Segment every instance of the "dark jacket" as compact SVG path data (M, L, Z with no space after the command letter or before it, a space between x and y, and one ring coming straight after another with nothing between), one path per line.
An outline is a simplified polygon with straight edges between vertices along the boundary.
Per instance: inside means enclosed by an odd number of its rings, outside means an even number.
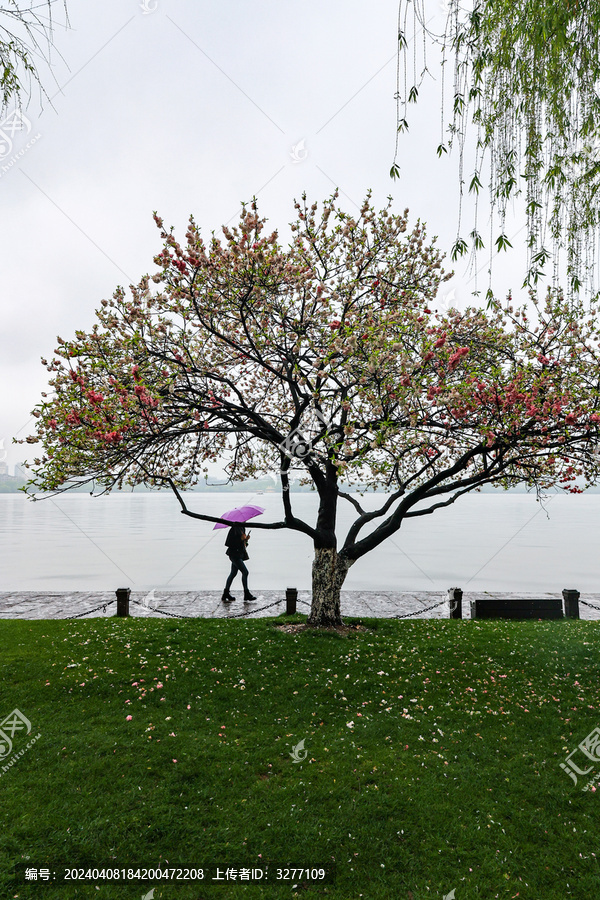
M246 548L246 544L242 537L244 532L241 526L232 526L229 531L225 543L228 548L226 552L229 558L231 559L235 558L245 560L249 558Z

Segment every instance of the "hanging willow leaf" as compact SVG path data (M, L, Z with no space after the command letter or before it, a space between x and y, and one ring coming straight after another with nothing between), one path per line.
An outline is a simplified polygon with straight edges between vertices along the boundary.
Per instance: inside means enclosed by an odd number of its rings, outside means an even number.
M527 216L528 269L532 276L540 276L539 255L547 225L553 241L548 253L565 262L570 298L583 287L592 294L596 263L594 249L600 236L600 90L600 0L446 0L445 32L435 35L428 26L432 10L424 0L399 0L399 21L405 39L399 53L413 55L413 65L405 65L402 71L415 73L415 87L419 87L427 70L425 35L442 46L442 79L447 56L454 56L454 78L451 121L444 126L451 135L458 135L459 174L472 130L472 148L476 149L476 178L470 183L476 202L482 167L490 166L490 197L494 223L500 222L502 233L496 244L504 249L510 245L503 230L509 201L519 196L523 182L523 201ZM438 156L451 146L443 134L438 147ZM403 112L397 111L406 123L406 101ZM565 272L557 269L553 278L560 278ZM408 83L402 96L410 96Z
M478 173L476 172L473 177L470 184L469 192L474 192L479 193L479 190L482 186L479 177Z
M502 250L506 250L508 248L512 248L512 244L508 238L505 234L502 234L496 239L495 244L498 251Z
M471 233L470 236L472 240L475 250L480 250L484 248L484 244L480 234L475 228Z
M467 244L465 240L460 238L457 238L451 252L451 257L452 261L456 261L458 257L463 255L467 252L468 248Z
M58 2L64 9L66 25L68 18L65 0L44 0L34 3L23 0L5 0L0 6L0 113L5 113L11 103L20 109L23 98L29 96L34 83L39 87L41 98L48 97L41 80L40 67L51 67L52 51L57 52L53 45L53 5Z

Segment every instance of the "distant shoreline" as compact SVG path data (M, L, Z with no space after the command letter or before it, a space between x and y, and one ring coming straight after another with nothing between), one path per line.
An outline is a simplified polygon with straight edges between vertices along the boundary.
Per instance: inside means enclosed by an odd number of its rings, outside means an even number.
M272 486L267 487L243 483L233 485L211 484L198 485L183 492L187 494L196 493L240 493L272 495L280 495L280 489ZM15 494L22 493L21 488L25 486L26 482L13 476L0 476L0 494ZM478 492L474 490L468 493L497 494L534 494L536 490L523 487L511 488L505 491L500 487L486 485ZM169 488L152 489L139 485L133 488L120 490L116 488L110 493L117 494L161 494L171 493ZM70 494L93 493L88 485L73 488L63 493ZM386 494L389 492L380 490L376 491L370 490L350 489L346 488L349 492L359 494ZM291 487L291 493L317 493L308 486ZM584 494L600 494L600 486L587 488ZM567 492L555 488L547 490L548 494L559 494Z

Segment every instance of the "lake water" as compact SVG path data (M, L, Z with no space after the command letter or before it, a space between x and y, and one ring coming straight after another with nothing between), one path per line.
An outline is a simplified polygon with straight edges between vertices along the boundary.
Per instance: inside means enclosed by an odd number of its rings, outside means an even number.
M113 590L126 585L135 590L219 590L230 567L224 552L225 531L181 514L176 499L170 494L128 493L96 498L77 493L33 502L19 494L0 494L0 591L56 591ZM454 585L466 590L561 592L564 587L586 592L600 592L600 495L554 495L545 504L549 519L533 494L498 494L465 495L450 507L426 516L406 520L399 533L352 566L345 584L347 590L400 591L443 591ZM309 589L312 554L310 538L292 531L253 531L249 547L252 590ZM265 508L264 521L278 521L281 517L280 495L197 493L186 496L189 509L215 515L250 501ZM316 495L308 493L292 494L295 514L313 524L316 511ZM339 516L339 535L345 534L356 513L348 502L341 500ZM368 495L360 501L369 509L381 504L383 495Z

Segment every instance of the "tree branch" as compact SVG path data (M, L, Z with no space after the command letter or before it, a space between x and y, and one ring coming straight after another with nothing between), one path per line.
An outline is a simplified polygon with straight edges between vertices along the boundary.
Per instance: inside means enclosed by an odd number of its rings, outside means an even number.
M313 529L301 520L292 517L291 523L286 521L274 523L252 523L248 522L244 523L244 527L271 530L289 528L306 533L313 538L315 534ZM182 514L201 520L231 526L232 522L222 518L193 512L189 510L180 492L170 478L162 478L161 480L169 484L180 504Z

